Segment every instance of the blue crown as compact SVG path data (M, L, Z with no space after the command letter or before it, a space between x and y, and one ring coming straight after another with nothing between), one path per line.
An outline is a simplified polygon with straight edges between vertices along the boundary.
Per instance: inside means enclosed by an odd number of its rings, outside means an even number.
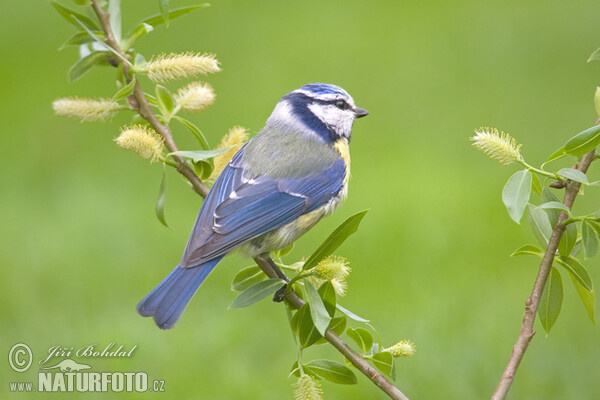
M305 85L298 89L299 91L303 91L316 95L314 96L325 95L335 95L348 96L348 93L343 89L335 85L322 83L311 83Z

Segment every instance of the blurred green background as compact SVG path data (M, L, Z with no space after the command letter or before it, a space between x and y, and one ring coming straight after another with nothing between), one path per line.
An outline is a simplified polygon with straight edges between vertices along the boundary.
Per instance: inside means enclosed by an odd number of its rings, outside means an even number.
M502 167L471 148L468 138L481 125L498 127L517 137L530 164L538 164L570 136L592 125L596 118L592 98L600 77L600 64L584 62L600 44L597 1L372 1L213 1L210 7L174 21L169 29L159 27L136 46L147 57L161 52L208 51L217 54L224 72L207 78L217 91L217 102L202 114L191 116L215 146L231 126L238 124L258 133L280 96L308 82L328 82L341 85L372 115L355 123L352 145L352 176L348 202L299 241L288 261L307 256L337 224L356 211L371 208L359 231L338 252L351 260L350 292L341 304L372 320L388 346L405 337L417 343L417 356L398 360L398 386L412 399L489 399L506 363L520 327L524 301L530 291L537 269L537 259L507 257L517 246L535 241L527 225L518 226L509 219L500 199L501 187L516 167ZM154 202L163 169L116 147L112 140L131 115L124 113L105 124L85 124L52 115L51 101L60 96L111 96L115 90L113 69L96 69L74 84L67 84L66 72L77 56L75 49L56 50L75 31L45 2L13 2L2 10L2 53L0 95L3 141L0 162L2 235L0 239L0 319L3 354L16 342L27 342L34 350L34 369L19 375L2 362L2 398L64 398L64 394L9 394L7 382L36 380L36 364L51 346L138 345L131 359L85 359L98 371L147 371L151 379L165 379L165 394L86 394L84 398L291 399L293 379L286 378L297 353L282 306L265 301L245 310L226 310L236 294L228 289L235 271L252 263L238 256L227 258L198 292L175 330L163 331L135 313L135 304L178 263L201 201L173 171L169 171L166 215L173 229L166 229L154 218ZM538 332L520 368L510 399L594 399L600 392L600 330L592 325L565 274L565 301L562 313L549 338L536 321ZM323 385L327 399L386 398L361 375L357 386ZM123 1L124 28L158 11L157 1ZM575 205L578 212L593 211L598 192L592 189ZM308 350L305 358L341 357L325 345ZM194 149L195 140L179 127L174 134L182 149ZM599 260L587 262L593 278L600 283ZM194 3L172 0L173 7ZM597 168L592 166L592 179L599 179Z

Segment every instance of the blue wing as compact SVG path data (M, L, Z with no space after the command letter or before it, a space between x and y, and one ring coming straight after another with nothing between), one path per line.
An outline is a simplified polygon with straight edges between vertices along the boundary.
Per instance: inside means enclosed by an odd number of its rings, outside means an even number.
M200 211L182 259L181 266L192 267L225 254L237 246L295 220L299 217L324 205L336 196L343 187L346 174L346 164L341 157L326 169L314 175L301 178L274 178L264 175L253 177L245 170L242 160L244 147L236 155L218 178L206 199Z

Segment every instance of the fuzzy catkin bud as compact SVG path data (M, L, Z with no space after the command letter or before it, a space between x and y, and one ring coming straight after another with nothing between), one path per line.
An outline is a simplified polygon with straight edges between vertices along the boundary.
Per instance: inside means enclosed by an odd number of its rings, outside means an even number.
M318 263L314 270L315 276L321 279L328 280L333 280L342 281L346 279L349 274L351 270L346 259L344 257L336 256L329 256Z
M213 54L190 53L176 54L172 53L168 55L163 54L152 59L143 70L147 73L150 79L157 82L161 82L179 79L191 78L200 75L206 75L210 73L215 73L220 71L217 60Z
M90 98L82 98L70 97L68 98L59 98L53 102L53 107L54 111L57 115L75 118L77 118L84 122L105 121L114 115L121 107L118 103L113 102L109 99L101 98L96 99Z
M133 151L139 155L144 159L149 159L153 162L157 161L162 155L164 146L163 139L154 130L143 125L132 125L122 128L121 133L118 137L114 139L118 146L127 150Z
M240 126L235 126L229 130L228 134L223 137L217 149L221 149L232 146L229 150L222 154L215 157L214 160L214 169L207 181L210 182L214 182L232 158L248 139L248 135L245 128Z
M316 379L309 375L302 374L295 385L296 389L294 393L294 400L322 400L322 391L319 383Z
M212 86L207 83L197 82L193 82L183 88L179 89L175 97L175 101L184 109L192 111L202 111L214 102L216 96Z
M406 340L402 340L391 347L384 350L391 352L393 357L409 357L414 355L416 351L415 345L412 341Z
M494 128L480 128L480 130L475 130L476 136L472 137L473 146L484 153L489 157L498 161L503 165L508 165L521 159L520 149L521 145L517 145L516 140L509 135Z

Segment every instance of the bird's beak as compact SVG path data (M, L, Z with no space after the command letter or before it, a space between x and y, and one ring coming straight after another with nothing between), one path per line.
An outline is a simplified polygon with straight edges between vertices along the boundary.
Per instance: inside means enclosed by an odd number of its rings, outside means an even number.
M360 108L356 107L354 110L355 116L355 118L361 118L365 116L369 115L369 113L367 110Z

